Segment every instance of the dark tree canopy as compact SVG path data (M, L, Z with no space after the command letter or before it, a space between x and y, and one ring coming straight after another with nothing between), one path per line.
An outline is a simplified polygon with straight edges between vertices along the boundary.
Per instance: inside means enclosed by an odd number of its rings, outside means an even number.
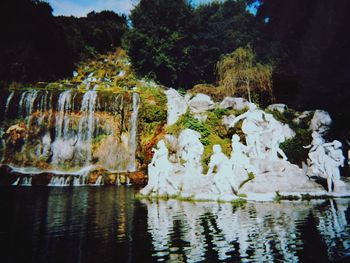
M350 9L350 1L344 0L307 0L263 0L256 19L268 21L261 32L263 41L255 45L260 51L260 55L267 57L277 62L274 83L275 94L280 101L282 100L293 106L297 106L303 109L308 108L322 108L331 111L333 117L344 121L339 122L343 127L348 125L348 102L350 98L350 36L347 32L350 24L348 13Z
M192 34L193 28L192 19L193 13L189 4L183 0L141 0L139 4L133 9L131 14L132 28L128 33L125 39L125 45L134 67L141 75L148 75L156 79L165 85L172 86L183 86L190 85L193 81L189 72L192 66L191 57L193 46L192 47L193 39Z
M258 37L257 30L258 26L255 17L247 11L247 1L241 1L229 0L222 3L218 2L214 2L210 4L200 6L194 10L196 22L198 26L195 36L198 43L196 43L193 56L198 77L197 82L212 83L216 81L214 71L214 66L222 55L230 53L240 47L244 47L253 42Z
M87 18L64 17L54 17L52 14L52 8L48 3L37 0L2 0L0 3L0 33L1 37L0 46L0 78L1 82L8 82L15 81L20 82L43 81L55 80L62 77L70 75L76 62L83 57L93 54L95 50L101 52L106 51L114 47L119 46L121 37L127 28L126 19L112 12L106 11L99 13L90 13Z
M125 46L136 70L142 75L149 75L156 78L160 82L165 85L186 88L191 88L194 84L204 82L208 83L215 82L214 67L221 55L231 52L241 46L245 46L253 40L256 35L256 19L246 10L247 2L242 0L229 0L222 3L217 2L200 6L194 10L187 1L181 0L172 1L168 0L141 0L131 14L132 27L125 40Z

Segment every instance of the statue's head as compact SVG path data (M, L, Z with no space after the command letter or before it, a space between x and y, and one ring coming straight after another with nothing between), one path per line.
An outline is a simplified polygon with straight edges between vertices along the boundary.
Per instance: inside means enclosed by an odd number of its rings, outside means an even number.
M165 147L165 143L164 140L160 140L157 144L158 150L160 148L164 148Z
M222 152L222 149L220 145L217 144L213 146L213 151L214 153L218 153Z

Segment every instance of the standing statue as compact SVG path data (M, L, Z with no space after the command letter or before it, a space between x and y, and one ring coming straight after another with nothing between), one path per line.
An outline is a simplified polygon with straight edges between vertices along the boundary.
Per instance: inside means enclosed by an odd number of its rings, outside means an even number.
M327 153L324 164L327 177L328 191L332 193L332 185L336 185L336 184L340 179L340 175L339 166L343 167L345 158L344 157L341 149L342 145L340 141L335 140L332 142L323 144L326 149Z
M177 194L178 190L174 183L170 177L172 169L172 165L168 159L168 150L163 140L160 140L157 145L157 149L152 149L154 155L152 160L148 167L148 174L149 180L147 186L142 189L140 193L144 195L149 195L153 192L161 196L164 195L173 195Z
M204 151L204 147L200 141L200 134L194 131L189 129L184 129L186 130L182 131L179 137L179 151L181 160L185 161L184 166L181 186L184 196L188 195L190 196L194 189L196 189L199 185L202 178L202 173L203 169L201 163L201 158Z
M240 120L244 119L242 125L242 130L246 137L246 141L247 145L251 150L251 157L265 158L261 150L261 135L264 131L262 124L264 117L265 113L261 110L257 109L256 105L250 102L248 111L236 117L229 127L234 127Z
M335 140L329 143L324 143L324 139L316 132L312 133L313 140L311 145L304 147L311 147L309 154L308 153L309 158L308 162L309 166L308 173L310 175L315 175L327 178L328 192L332 192L335 185L340 184L340 175L339 166L344 166L344 157L341 149L342 145L339 141Z
M283 150L279 147L280 143L284 142L286 139L284 133L282 124L275 119L272 114L265 114L265 120L267 121L267 125L266 130L264 133L269 135L268 138L268 145L266 145L270 150L269 158L273 160L278 160L278 153L283 159L283 160L287 161L288 159Z
M232 173L232 167L231 163L225 154L223 153L220 145L213 145L213 154L210 159L209 165L209 169L206 176L213 176L213 191L221 195L231 194L239 188ZM214 176L214 170L216 171Z

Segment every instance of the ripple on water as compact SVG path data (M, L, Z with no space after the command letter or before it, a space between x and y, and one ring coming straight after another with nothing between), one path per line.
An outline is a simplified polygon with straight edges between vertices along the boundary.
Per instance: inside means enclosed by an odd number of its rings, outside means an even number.
M3 210L0 227L0 240L3 244L0 262L116 262L208 262L225 262L229 261L254 262L310 262L333 261L350 257L349 199L304 202L258 203L248 203L244 206L236 208L230 204L181 202L176 200L134 201L134 189L121 187L91 188L87 187L71 188L8 188L0 189L0 204Z

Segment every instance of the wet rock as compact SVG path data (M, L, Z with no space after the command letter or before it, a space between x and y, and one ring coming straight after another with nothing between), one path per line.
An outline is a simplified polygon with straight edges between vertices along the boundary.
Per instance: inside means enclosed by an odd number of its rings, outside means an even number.
M96 167L96 168L90 171L88 175L88 178L87 183L90 184L96 184L96 181L97 183L99 177L102 176L103 180L109 173L110 175L110 172L102 167Z
M5 133L6 139L6 141L8 145L16 147L21 146L24 144L24 141L27 133L25 124L24 123L20 123L20 124L13 125L7 129Z
M128 174L129 178L130 178L130 182L134 185L138 185L143 186L147 184L148 177L143 171L139 171L137 172L133 172Z

